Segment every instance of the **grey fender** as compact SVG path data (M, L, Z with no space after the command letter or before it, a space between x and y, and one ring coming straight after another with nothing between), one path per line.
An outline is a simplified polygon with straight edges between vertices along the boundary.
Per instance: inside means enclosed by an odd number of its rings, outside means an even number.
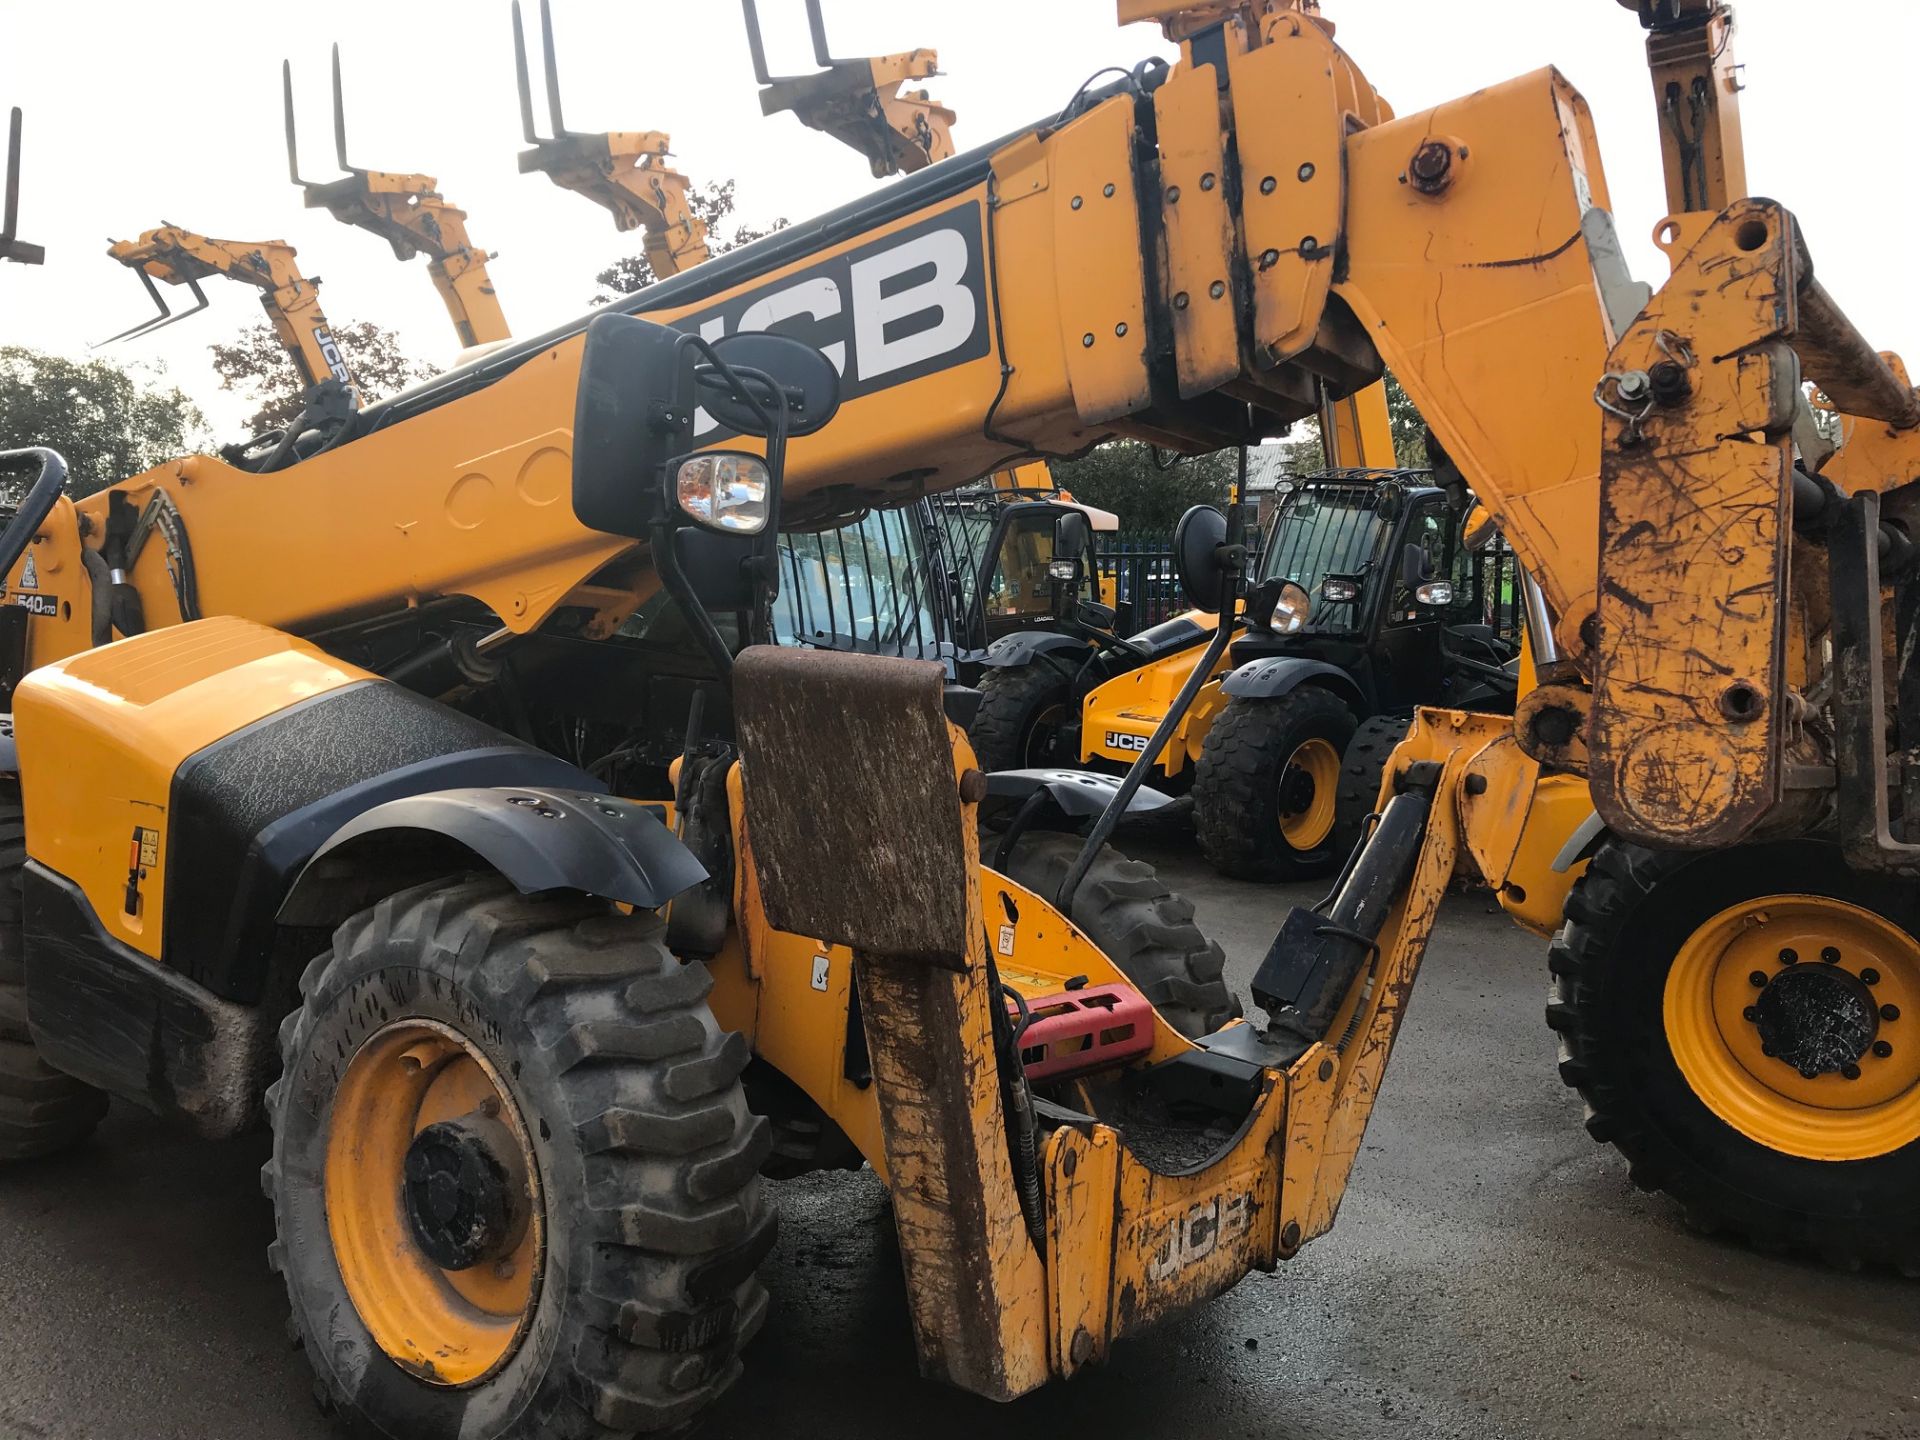
M1222 683L1222 692L1232 698L1276 699L1287 695L1307 682L1331 691L1357 710L1365 706L1364 695L1346 671L1326 662L1299 656L1279 656L1252 661L1233 670Z
M987 776L987 795L992 798L1024 801L1037 791L1044 790L1064 815L1081 820L1102 813L1123 782L1121 778L1093 772L1063 769L1024 769L994 772ZM1129 802L1126 813L1133 815L1159 810L1174 803L1172 797L1144 785L1138 788Z
M1067 650L1087 651L1090 647L1087 641L1073 636L1045 630L1025 630L1002 636L990 645L980 662L988 668L1015 668L1029 664L1039 656Z
M473 868L475 859L499 873L525 894L569 889L646 909L654 909L708 877L704 866L665 825L656 808L587 792L526 787L453 788L400 798L370 808L336 830L302 870L279 911L278 920L285 925L332 925L379 895L453 869Z

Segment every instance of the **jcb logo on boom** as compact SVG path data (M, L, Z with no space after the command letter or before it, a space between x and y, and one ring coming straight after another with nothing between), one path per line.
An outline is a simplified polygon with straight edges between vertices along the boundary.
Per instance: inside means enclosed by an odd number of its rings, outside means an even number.
M323 358L330 368L333 377L343 383L351 383L351 376L340 348L328 329L316 325L312 330L312 335Z
M1150 1281L1159 1282L1173 1277L1210 1256L1223 1244L1236 1240L1249 1230L1253 1207L1251 1193L1243 1193L1214 1197L1194 1205L1167 1223L1164 1242L1156 1256L1147 1263L1147 1274Z
M710 340L741 331L771 331L792 336L822 350L841 374L843 400L852 400L984 357L990 349L980 206L972 202L737 296L714 307L670 322ZM702 412L696 423L696 438L708 442L719 427Z

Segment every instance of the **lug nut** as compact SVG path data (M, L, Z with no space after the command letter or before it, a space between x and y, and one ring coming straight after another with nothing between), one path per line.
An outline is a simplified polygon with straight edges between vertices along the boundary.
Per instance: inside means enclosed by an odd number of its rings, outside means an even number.
M1769 1058L1777 1058L1777 1052L1774 1046L1763 1042L1762 1049L1763 1055Z
M1315 166L1309 161L1301 165L1297 172L1298 180L1303 183L1311 180L1316 172Z
M1893 1004L1885 1004L1880 1009L1880 1017L1886 1021L1897 1021L1901 1014L1899 1007Z
M1861 970L1859 977L1862 982L1870 986L1879 984L1881 977L1878 971L1870 967Z
M1828 946L1821 949L1821 962L1828 964L1838 964L1841 959L1841 953L1836 947Z
M1893 1048L1889 1042L1881 1040L1873 1042L1872 1051L1877 1058L1889 1058L1893 1052Z
M1779 953L1780 964L1791 965L1798 962L1798 956L1796 951L1790 947L1783 947Z
M1802 1068L1799 1072L1803 1079L1811 1081L1819 1078L1820 1071L1810 1068Z
M1849 1081L1860 1079L1861 1071L1857 1064L1849 1063L1842 1067L1842 1076Z
M1764 989L1768 983L1768 978L1765 973L1756 970L1749 975L1750 984L1757 989Z
M1761 1017L1758 1008L1753 1006L1748 1006L1743 1009L1743 1018L1751 1023L1758 1023ZM1767 1049L1765 1053L1771 1055L1771 1049Z

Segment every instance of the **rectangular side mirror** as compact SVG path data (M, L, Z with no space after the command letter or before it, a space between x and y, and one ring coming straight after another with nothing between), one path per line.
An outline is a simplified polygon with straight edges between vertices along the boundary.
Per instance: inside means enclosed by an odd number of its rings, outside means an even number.
M586 331L573 427L572 492L574 512L582 524L600 532L642 539L664 515L666 464L693 450L694 354L683 347L681 332L624 314L604 313L591 320Z

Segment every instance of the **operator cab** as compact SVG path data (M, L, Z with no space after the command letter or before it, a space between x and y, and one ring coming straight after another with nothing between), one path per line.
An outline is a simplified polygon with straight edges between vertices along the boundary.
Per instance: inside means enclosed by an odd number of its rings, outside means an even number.
M1513 704L1518 662L1518 587L1510 550L1497 539L1475 551L1464 540L1471 499L1462 488L1435 485L1430 472L1337 470L1286 482L1242 613L1246 627L1229 648L1235 666L1280 656L1302 656L1332 663L1350 675L1376 713L1432 703L1461 708L1507 708ZM1283 586L1304 591L1305 609L1275 605Z

